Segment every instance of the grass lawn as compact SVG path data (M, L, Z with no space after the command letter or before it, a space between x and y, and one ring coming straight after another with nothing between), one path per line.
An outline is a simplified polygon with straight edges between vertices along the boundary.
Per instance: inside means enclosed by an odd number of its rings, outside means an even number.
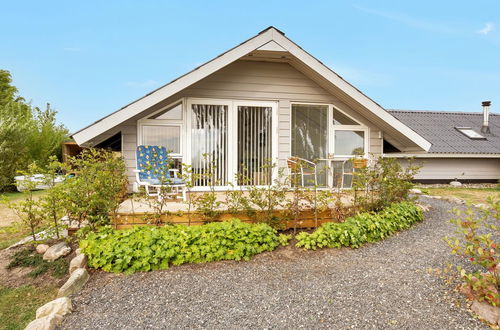
M11 209L4 203L0 203L0 250L5 248L15 243L29 234L28 230L23 228L19 223L19 219ZM15 202L25 198L26 194L18 192L13 192L9 193L0 193L0 199L9 202ZM40 191L34 191L35 196L39 197L46 192L42 190Z
M24 329L28 323L34 320L36 309L55 298L57 293L57 289L51 286L41 287L37 287L29 285L25 285L17 288L8 288L0 286L0 319L1 321L0 328L5 329Z
M464 200L469 203L475 204L480 203L486 203L488 197L500 198L500 188L471 188L449 187L445 188L423 188L422 191L431 195L444 196L453 196Z

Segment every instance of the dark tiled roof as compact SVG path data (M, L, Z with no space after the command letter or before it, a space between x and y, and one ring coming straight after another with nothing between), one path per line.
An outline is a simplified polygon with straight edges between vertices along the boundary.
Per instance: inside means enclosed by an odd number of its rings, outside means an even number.
M500 114L494 114L490 112L489 122L490 130L490 134L484 134L480 132L483 121L483 113L454 112L399 110L388 110L392 115L433 144L428 153L461 153L494 154L500 154ZM482 140L471 139L459 131L454 127L470 127L487 138Z

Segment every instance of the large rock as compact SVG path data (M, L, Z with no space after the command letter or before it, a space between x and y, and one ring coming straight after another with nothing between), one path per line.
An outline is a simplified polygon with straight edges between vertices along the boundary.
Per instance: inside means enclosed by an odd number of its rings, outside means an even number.
M85 268L87 264L87 257L83 254L79 254L71 260L69 267L69 273L72 274L76 269L81 268Z
M66 283L59 289L58 293L58 297L65 297L77 292L82 288L89 279L89 275L86 269L82 268L78 268L72 273Z
M430 204L416 203L416 206L420 208L423 212L426 212L430 210L431 206Z
M409 190L410 193L415 194L422 194L422 191L421 190L416 188L413 188Z
M71 252L71 248L68 246L66 242L62 242L49 247L43 256L43 259L49 261L49 262L54 261L59 258L67 255Z
M66 297L61 297L63 298L58 298L52 301L51 301L37 309L36 314L37 319L47 316L51 314L57 314L63 316L71 312L72 308L71 300Z
M448 196L444 199L446 200L453 203L461 204L465 204L465 202L461 199L457 197L453 196Z
M500 320L500 308L492 306L487 303L483 302L475 301L472 303L471 310L473 311L486 321L492 324L498 324Z
M462 183L458 181L451 181L449 184L454 187L458 187L462 186Z
M48 250L49 246L45 244L40 244L36 246L36 252L40 254L43 254Z
M62 316L54 313L37 319L29 323L25 330L54 330L60 324L62 320Z

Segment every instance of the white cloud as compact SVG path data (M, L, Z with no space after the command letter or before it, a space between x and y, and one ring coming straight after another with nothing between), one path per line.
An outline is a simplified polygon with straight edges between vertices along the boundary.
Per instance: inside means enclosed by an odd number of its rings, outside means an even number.
M147 88L154 87L158 86L159 83L155 80L149 79L151 80L146 80L141 82L133 81L126 82L125 85L129 87L140 88Z
M65 51L72 52L79 52L81 49L77 47L66 47L62 49Z
M484 27L476 32L483 35L486 35L490 33L494 28L495 27L494 23L486 23Z

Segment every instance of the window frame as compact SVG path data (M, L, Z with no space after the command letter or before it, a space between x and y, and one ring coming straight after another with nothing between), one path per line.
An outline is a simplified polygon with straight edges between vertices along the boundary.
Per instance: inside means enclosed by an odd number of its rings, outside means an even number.
M149 126L179 127L179 152L177 153L173 152L169 154L174 158L181 158L185 157L185 143L186 109L186 103L184 98L181 98L152 113L149 114L141 119L137 120L137 145L143 145L144 137L144 126ZM163 111L168 108L176 106L177 104L181 104L182 110L182 119L148 119L151 117Z
M291 154L292 150L292 118L293 114L292 107L294 105L319 105L328 106L328 112L327 119L328 123L327 128L327 134L328 138L327 143L327 159L334 160L346 160L359 155L339 155L335 153L335 130L354 131L364 131L364 153L362 156L368 158L369 150L370 128L357 120L338 107L330 103L292 101L290 104L290 121L289 119L290 136L289 140L290 146L290 156L294 156ZM333 119L333 114L334 110L338 111L347 117L358 123L358 125L335 125ZM331 157L332 153L334 157Z
M486 140L487 138L483 135L475 130L474 128L470 127L455 127L455 129L459 131L462 134L472 140ZM472 132L477 135L476 136L472 136L467 132Z

